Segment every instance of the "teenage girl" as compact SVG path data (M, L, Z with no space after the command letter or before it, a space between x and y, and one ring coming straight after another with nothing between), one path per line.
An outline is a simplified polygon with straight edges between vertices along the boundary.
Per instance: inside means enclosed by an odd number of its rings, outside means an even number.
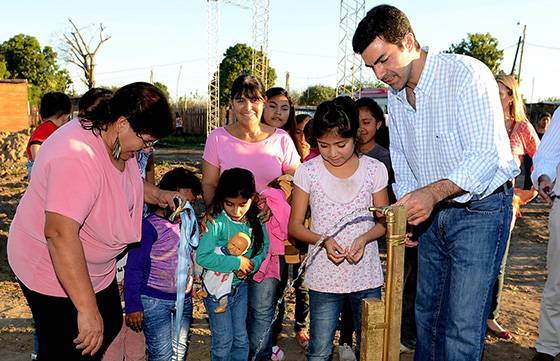
M316 255L307 266L305 283L309 289L310 307L310 341L307 360L327 360L331 357L333 340L342 306L346 295L350 297L357 334L358 343L356 352L359 356L359 346L361 323L361 300L373 297L380 298L383 278L376 240L385 234L385 224L366 212L366 208L372 206L380 207L388 204L387 188L388 177L386 167L380 162L367 156L359 156L357 151L358 113L354 102L349 97L341 97L319 104L313 120L312 133L318 144L320 156L303 164L296 170L289 228L290 235L309 244L309 253ZM316 245L322 234L337 231L332 229L341 218L359 210L364 210L353 221L347 224L342 232L329 233L320 250L316 253ZM306 229L304 223L308 205L311 210L311 229Z

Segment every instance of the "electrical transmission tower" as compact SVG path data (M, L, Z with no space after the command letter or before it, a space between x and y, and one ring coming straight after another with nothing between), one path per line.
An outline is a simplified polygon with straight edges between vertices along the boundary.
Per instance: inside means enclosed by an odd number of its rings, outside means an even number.
M347 95L356 98L361 88L361 60L360 56L354 53L351 44L352 37L360 20L364 17L365 11L365 0L341 0L340 5L339 39L338 46L337 80L336 89L336 95Z
M262 84L266 89L268 86L268 54L267 56L268 48L268 38L269 16L269 0L254 0L253 7L253 43L252 66L252 73L261 80Z
M220 103L219 64L218 42L219 30L219 0L207 0L208 11L207 12L208 17L207 21L208 33L208 73L209 77L208 84L208 94L206 120L206 133L208 134L213 130L220 127Z

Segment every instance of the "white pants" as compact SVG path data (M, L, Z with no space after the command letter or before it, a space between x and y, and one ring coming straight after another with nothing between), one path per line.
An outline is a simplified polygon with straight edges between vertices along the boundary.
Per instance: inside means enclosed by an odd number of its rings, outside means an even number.
M547 251L547 267L548 275L543 292L542 298L538 331L539 335L535 345L537 351L554 356L560 354L560 199L556 199L551 209L549 217L549 230L550 234Z

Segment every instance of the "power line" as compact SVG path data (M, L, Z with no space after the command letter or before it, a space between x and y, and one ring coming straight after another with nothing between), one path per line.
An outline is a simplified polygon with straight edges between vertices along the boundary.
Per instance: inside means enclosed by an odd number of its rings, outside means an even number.
M294 78L303 79L321 79L325 78L334 77L336 76L336 73L326 75L316 76L294 76L291 72L290 77Z
M200 58L196 59L193 59L180 61L178 62L163 64L151 65L135 68L130 68L112 71L101 72L95 73L100 75L103 74L107 74L123 72L127 72L155 68L160 67L164 67L176 65L180 65L188 63L192 63L206 60L206 58Z
M514 47L517 46L517 42L515 43L503 48L502 50L506 50Z
M335 56L326 55L322 54L318 54L304 53L295 52L280 50L271 49L270 52L282 53L286 54L304 56L315 57L330 58L334 59L337 57Z
M553 47L551 46L541 45L530 43L528 43L526 44L535 47L548 49L553 50L560 50L560 47Z

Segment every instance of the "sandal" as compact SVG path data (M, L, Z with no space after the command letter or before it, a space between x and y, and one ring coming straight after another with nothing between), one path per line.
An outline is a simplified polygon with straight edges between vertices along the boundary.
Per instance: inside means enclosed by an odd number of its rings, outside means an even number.
M494 336L495 337L504 340L509 340L513 339L513 335L499 324L496 320L492 319L489 319L486 321L487 325L487 332Z
M488 327L488 331L495 337L504 340L509 340L513 339L513 336L509 331L505 330L500 332L496 331L493 330Z
M306 330L301 330L296 332L296 339L298 343L301 347L305 349L308 347L309 341L309 336Z

